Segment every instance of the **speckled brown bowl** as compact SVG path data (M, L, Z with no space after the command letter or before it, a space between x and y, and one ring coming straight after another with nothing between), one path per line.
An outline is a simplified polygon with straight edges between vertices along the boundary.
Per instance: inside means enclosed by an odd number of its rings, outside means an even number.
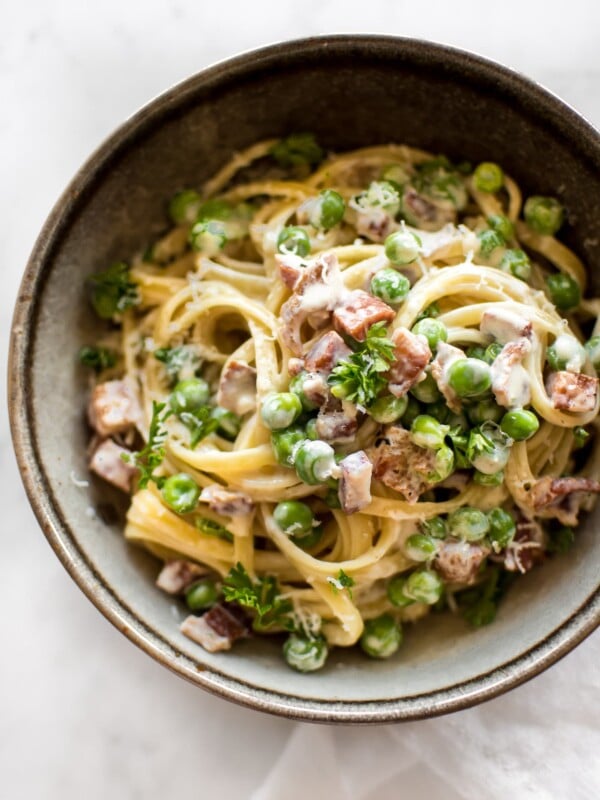
M370 36L337 36L285 43L236 58L206 70L158 98L119 128L79 171L46 222L29 261L15 311L10 366L10 407L15 448L28 495L44 532L69 573L97 607L134 642L167 667L212 692L254 708L301 719L334 722L379 722L421 718L463 708L494 696L534 676L570 650L597 626L600 619L598 511L583 524L572 552L523 577L512 589L492 626L473 632L452 616L435 615L407 631L405 644L396 657L380 663L342 650L334 652L325 670L313 675L296 674L284 666L277 643L255 639L241 643L229 654L209 654L179 634L177 621L185 612L153 586L157 564L148 554L123 542L122 519L107 520L104 508L124 505L113 491L93 481L88 489L77 487L69 476L86 477L85 379L74 358L79 346L94 339L94 321L84 299L84 279L114 259L127 258L164 227L164 200L183 185L199 185L237 150L259 139L300 130L314 131L324 146L338 150L371 143L404 142L461 159L498 161L529 191L559 195L569 211L568 240L590 266L592 282L598 284L600 261L600 136L565 104L523 77L475 56L426 42Z

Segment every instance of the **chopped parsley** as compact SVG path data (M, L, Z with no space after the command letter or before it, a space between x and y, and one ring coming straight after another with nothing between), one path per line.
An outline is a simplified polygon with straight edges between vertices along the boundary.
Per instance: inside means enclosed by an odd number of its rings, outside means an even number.
M79 352L79 360L81 364L92 369L97 373L115 366L117 359L116 353L112 350L108 348L103 347L83 346Z
M350 599L352 599L352 592L351 590L355 583L354 579L346 574L341 568L336 577L328 577L327 580L335 593L347 589Z
M309 133L294 133L276 143L271 149L270 153L277 162L283 167L292 167L300 165L317 165L323 160L324 154L322 149L317 142L313 134Z
M153 408L152 417L149 429L148 441L143 449L129 454L122 454L122 459L136 467L140 473L138 488L145 488L151 480L159 487L165 479L155 477L154 472L161 464L165 457L165 449L164 444L167 437L167 432L163 424L172 412L164 403L153 402Z
M488 570L486 579L475 587L457 593L456 598L459 607L465 620L473 627L481 627L494 621L499 601L514 578L514 576L495 566Z
M110 319L115 315L122 312L131 307L139 304L140 300L137 285L131 281L129 266L123 262L118 262L113 264L106 270L92 276L89 280L91 291L91 302L96 313L103 319Z
M198 517L195 521L195 527L203 533L222 539L229 542L233 542L233 534L226 528L219 523L207 517Z
M192 412L182 412L177 416L190 431L190 446L193 450L200 441L218 429L220 423L218 419L213 416L213 409L209 406L203 406Z
M328 380L333 395L340 399L345 399L365 408L370 405L385 387L387 382L384 376L395 359L394 354L394 343L387 337L386 322L380 322L372 326L367 333L365 341L358 344L357 349L346 359L340 362L333 370Z
M276 578L272 576L267 576L253 580L242 564L238 562L230 571L223 581L223 593L225 600L256 611L258 626L262 629L277 625L289 630L294 630L295 626L292 616L293 608L291 601L281 598L278 584Z
M170 383L174 383L179 377L182 370L186 367L195 372L201 364L200 358L191 346L181 345L176 347L166 348L157 348L153 354L156 359L164 364L165 370Z

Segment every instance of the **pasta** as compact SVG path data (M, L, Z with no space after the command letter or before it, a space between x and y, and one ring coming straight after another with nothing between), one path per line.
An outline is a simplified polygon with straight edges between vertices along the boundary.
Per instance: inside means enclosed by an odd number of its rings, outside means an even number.
M444 607L463 614L473 626L489 623L511 578L569 545L581 509L588 511L599 488L596 438L598 406L599 300L585 298L586 269L577 256L554 237L564 220L562 206L552 198L532 197L523 205L519 186L494 163L455 166L445 158L401 145L374 146L326 158L311 135L298 135L254 144L223 167L202 189L178 192L168 207L173 227L133 262L115 264L91 280L92 305L114 327L81 357L99 376L90 401L89 418L97 436L90 469L115 485L133 492L125 530L126 539L145 546L165 563L157 584L173 594L184 594L192 613L181 626L185 634L212 651L227 649L246 633L289 634L283 649L289 665L303 672L321 668L331 647L360 644L368 656L389 658L400 646L402 624Z

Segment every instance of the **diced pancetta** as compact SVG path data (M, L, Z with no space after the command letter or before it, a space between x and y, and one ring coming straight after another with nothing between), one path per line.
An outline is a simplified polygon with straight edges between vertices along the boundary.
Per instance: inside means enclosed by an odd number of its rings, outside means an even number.
M431 357L431 351L425 338L414 334L405 328L400 327L395 329L391 337L395 347L394 352L395 359L388 374L388 388L391 394L397 397L402 397L418 382Z
M293 357L288 360L287 369L290 377L294 377L299 374L304 370L304 360L300 358Z
M352 352L338 333L334 331L330 331L321 337L311 348L305 356L305 369L310 372L323 372L330 373L340 360L347 358Z
M480 331L485 334L491 336L502 345L521 338L532 339L532 323L528 320L517 313L507 308L498 307L484 311L482 315L480 326Z
M319 411L316 422L317 436L325 442L341 444L351 442L358 428L357 413L356 408L350 404L346 404L330 395Z
M374 242L383 242L389 234L398 229L399 227L393 216L388 213L384 208L378 207L372 207L358 211L356 218L355 226L359 235L365 237Z
M448 373L451 366L457 361L466 358L465 353L460 349L445 342L439 342L437 346L436 356L432 362L431 367L431 373L440 391L444 397L449 408L453 411L458 413L461 409L461 403L458 397L448 382Z
M402 196L402 207L407 219L419 228L428 231L436 231L449 223L455 223L457 215L457 210L455 205L451 203L435 203L426 198L411 186L407 186Z
M522 408L530 403L531 397L530 377L521 362L531 349L531 341L525 338L521 338L506 344L491 365L492 389L497 403L506 408Z
M230 360L225 364L220 377L217 398L217 403L224 408L240 416L255 410L256 406L256 390L257 376L256 369L245 362L237 360Z
M217 483L203 488L200 495L200 501L208 503L210 509L219 514L230 516L240 516L248 514L254 510L254 504L253 499L243 492L227 490Z
M141 422L141 409L136 394L128 380L124 379L110 381L98 384L92 391L88 407L88 416L90 424L101 437L107 437L113 434L124 432L137 425Z
M364 341L371 326L381 321L390 322L395 318L395 311L388 305L381 300L361 290L357 289L347 294L336 307L333 314L334 327L340 332L349 336L358 341Z
M384 437L380 443L366 452L373 465L373 476L389 487L403 495L408 502L415 503L421 495L433 485L426 477L435 472L436 454L434 450L419 447L413 442L409 431L397 426L388 426L384 431Z
M490 548L480 544L463 541L445 540L440 543L434 562L435 569L445 581L455 584L469 584L473 583L484 560L491 552Z
M537 516L544 518L555 518L565 525L577 525L580 506L590 493L600 493L600 482L586 477L569 477L553 478L545 476L536 481L531 488L530 501Z
M94 450L89 463L89 469L103 479L125 492L130 492L134 477L137 473L136 467L124 461L122 456L128 456L130 451L118 445L111 438L101 442Z
M248 629L239 610L231 605L217 604L200 617L192 615L187 617L180 626L180 630L189 638L200 644L207 652L215 652L229 650L235 641L247 635Z
M173 560L164 565L156 580L156 586L162 590L172 595L178 595L182 593L199 578L208 574L209 570L205 567L186 560Z
M500 560L503 566L507 571L524 573L532 569L535 564L543 561L545 557L544 548L544 533L540 524L534 520L522 518L517 523L517 529L513 539L495 561Z
M372 499L370 490L373 465L364 451L358 451L346 457L340 462L341 475L338 494L343 511L347 514L352 514L362 510L370 504Z
M598 379L590 376L563 371L558 371L550 374L546 382L546 389L554 408L575 413L584 413L594 410L597 401L598 385Z

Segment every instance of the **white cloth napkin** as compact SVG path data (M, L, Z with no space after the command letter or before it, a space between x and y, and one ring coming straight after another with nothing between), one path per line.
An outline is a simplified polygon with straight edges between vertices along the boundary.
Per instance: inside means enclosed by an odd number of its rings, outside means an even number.
M545 673L521 687L478 707L428 721L373 727L340 727L298 724L263 783L252 795L251 800L300 800L328 798L332 800L438 800L593 800L600 795L600 636L597 632L590 641Z

